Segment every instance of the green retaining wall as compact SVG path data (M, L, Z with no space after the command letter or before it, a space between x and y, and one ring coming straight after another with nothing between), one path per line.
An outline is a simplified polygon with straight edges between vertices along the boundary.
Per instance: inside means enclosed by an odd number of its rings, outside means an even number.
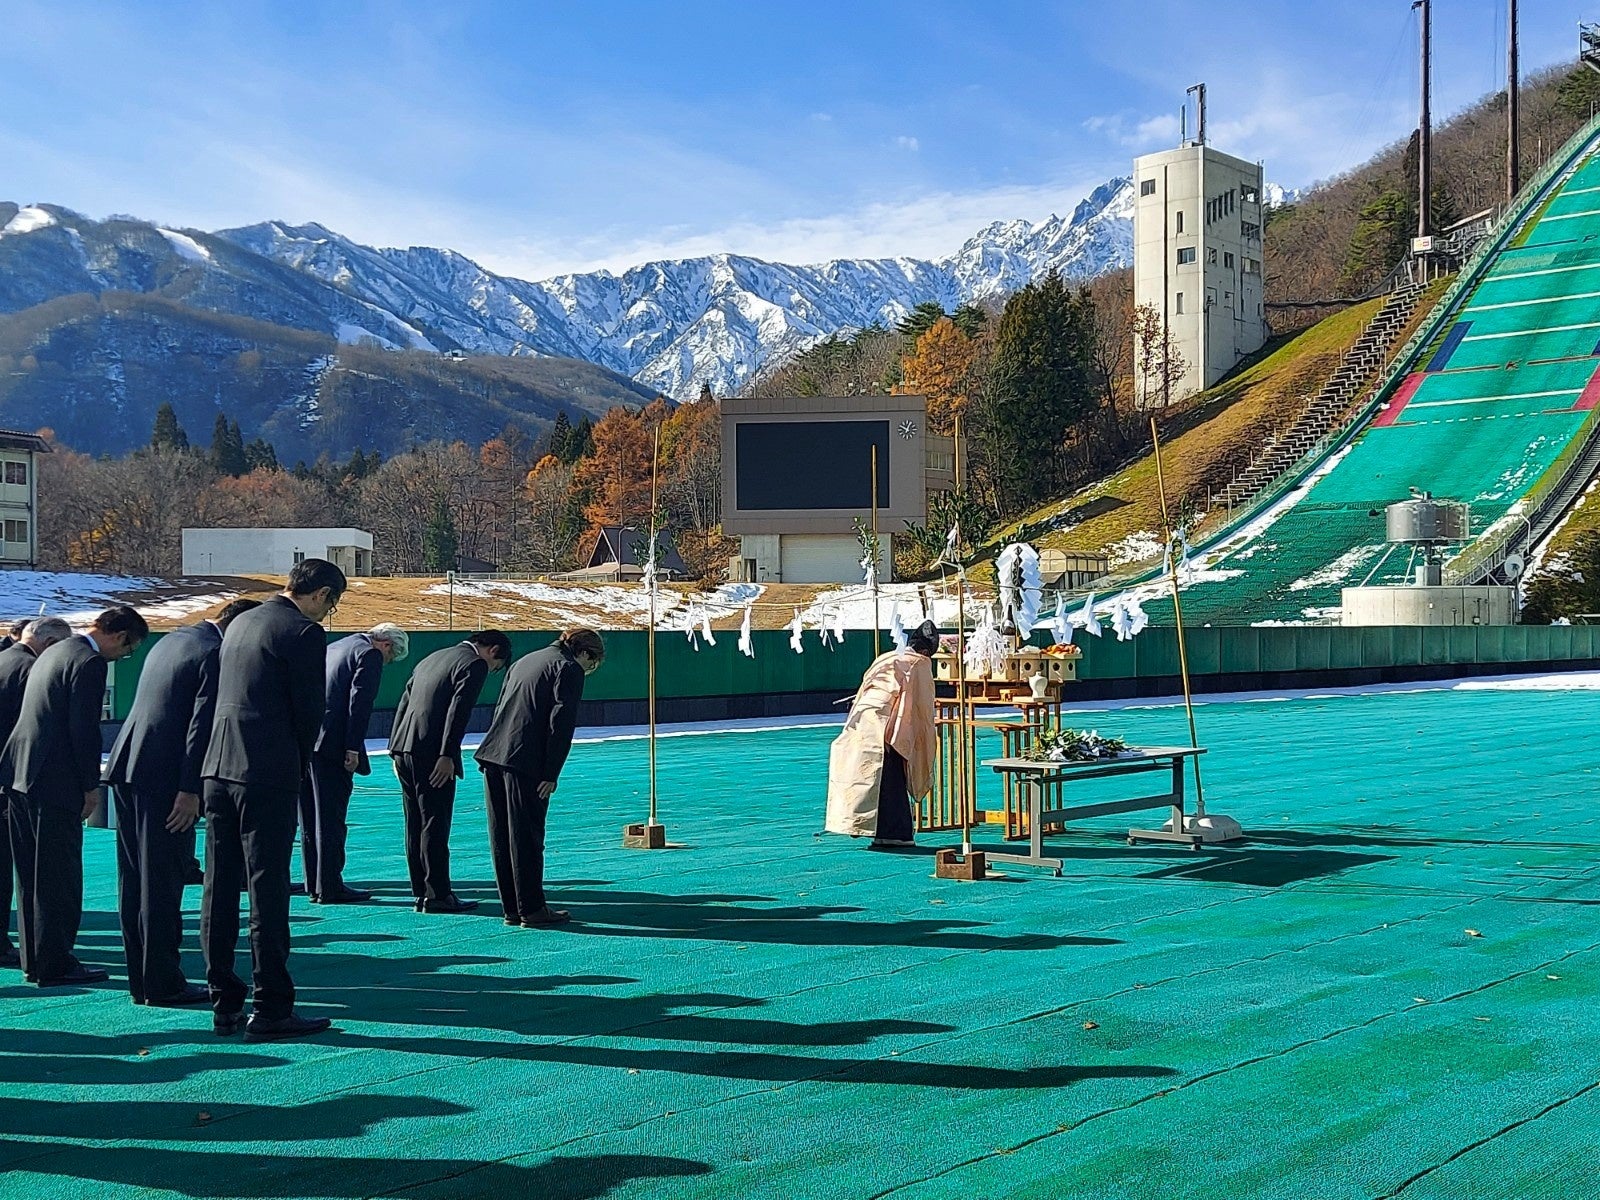
M1202 627L1188 633L1189 666L1193 677L1419 667L1461 666L1463 675L1478 667L1600 659L1600 626L1528 626L1460 627ZM790 652L787 631L754 631L754 659L739 654L735 632L719 633L717 645L694 650L681 632L658 634L658 696L664 699L788 693L853 692L873 653L870 633L853 629L839 647L829 651L808 632L803 655ZM1110 632L1098 639L1080 636L1079 678L1089 682L1176 677L1180 670L1175 628L1153 625L1129 642L1118 642ZM586 682L585 700L639 700L646 696L647 634L641 630L606 633L606 665ZM386 670L376 707L394 709L414 663L434 651L459 642L466 634L431 631L411 634L411 658ZM122 720L131 706L143 657L159 634L114 670L112 718ZM546 646L554 633L517 632L509 634L518 655ZM480 703L491 704L497 699L501 676L491 676Z

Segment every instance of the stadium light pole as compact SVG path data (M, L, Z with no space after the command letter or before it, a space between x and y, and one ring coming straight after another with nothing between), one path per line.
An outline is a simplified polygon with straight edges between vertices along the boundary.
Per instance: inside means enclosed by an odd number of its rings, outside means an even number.
M1430 0L1413 0L1412 9L1420 11L1420 108L1418 132L1419 164L1418 168L1419 204L1417 236L1425 239L1430 233L1429 199L1431 179L1430 58L1431 10Z
M1519 131L1518 0L1508 0L1508 37L1507 41L1508 63L1507 107L1508 133L1507 166L1507 205L1513 201L1520 187L1519 168L1520 150Z

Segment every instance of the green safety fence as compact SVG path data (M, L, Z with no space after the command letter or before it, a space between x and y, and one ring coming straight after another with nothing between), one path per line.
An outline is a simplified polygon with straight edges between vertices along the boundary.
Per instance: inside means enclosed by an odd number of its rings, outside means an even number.
M1600 660L1600 626L1529 626L1275 627L1201 627L1187 631L1190 673L1198 679L1213 675L1368 670L1398 667L1460 666L1465 676L1480 667ZM716 645L694 649L681 632L657 633L657 695L664 699L838 691L841 696L853 693L874 652L870 631L851 630L842 644L830 650L808 631L803 655L790 650L788 631L754 631L754 658L739 654L735 632L719 633ZM1177 677L1180 669L1176 629L1153 625L1131 640L1119 642L1109 632L1098 639L1080 636L1079 679L1094 682ZM586 700L639 700L647 697L647 635L643 630L606 633L607 657L603 668L585 683ZM465 634L430 630L411 634L411 657L386 669L377 703L379 709L394 709L413 665L428 654L458 642ZM131 706L141 663L159 633L114 669L111 714L122 720ZM548 645L556 634L541 632L509 633L518 656ZM497 699L501 676L491 676L480 702L488 705Z

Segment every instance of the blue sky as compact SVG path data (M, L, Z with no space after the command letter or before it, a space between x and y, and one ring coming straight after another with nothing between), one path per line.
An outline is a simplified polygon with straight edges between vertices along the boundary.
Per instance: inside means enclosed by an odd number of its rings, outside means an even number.
M1405 0L990 0L980 5L891 0L582 2L483 0L229 0L205 4L6 0L0 20L0 198L63 204L96 217L125 212L172 225L210 229L268 219L316 221L369 244L450 246L501 272L528 277L725 250L802 263L839 256L947 254L987 222L1061 213L1140 152L1174 143L1185 87L1207 81L1213 143L1267 164L1267 178L1296 187L1354 165L1413 126L1416 106L1416 19ZM1435 112L1450 112L1501 85L1506 0L1436 0ZM1523 69L1572 59L1579 16L1600 17L1600 0L1523 0Z

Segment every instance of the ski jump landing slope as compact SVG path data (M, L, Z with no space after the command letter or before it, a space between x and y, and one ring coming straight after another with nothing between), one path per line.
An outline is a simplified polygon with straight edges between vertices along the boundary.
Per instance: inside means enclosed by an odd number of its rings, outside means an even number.
M1416 346L1385 401L1353 441L1335 449L1295 491L1213 543L1196 578L1184 591L1185 621L1201 624L1317 623L1337 620L1342 587L1403 582L1413 571L1409 549L1385 542L1384 505L1409 498L1412 487L1471 504L1474 538L1503 519L1574 441L1589 437L1600 399L1600 143L1592 126L1569 154L1569 163L1525 205L1529 215L1501 236L1432 327L1437 332Z

